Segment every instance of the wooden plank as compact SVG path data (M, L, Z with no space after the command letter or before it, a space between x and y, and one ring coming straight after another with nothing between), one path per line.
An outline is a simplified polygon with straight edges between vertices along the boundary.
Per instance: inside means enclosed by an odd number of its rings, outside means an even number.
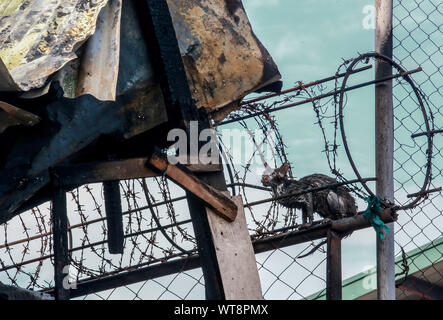
M248 229L241 195L230 198L236 203L238 208L238 212L236 220L230 223L217 215L213 214L212 210L208 208L208 218L214 244L215 248L226 300L258 300L263 299L262 291L254 251Z
M136 158L132 159L117 160L70 165L62 165L54 168L54 172L57 177L56 186L64 186L81 185L108 181L134 179L152 177L158 176L159 174L146 166L149 158ZM210 164L206 165L200 164L190 164L185 166L190 172L217 172L222 170L221 164Z
M65 191L59 188L55 188L53 192L52 207L53 237L54 265L55 295L56 300L70 300L69 288L64 288L64 278L69 275L64 272L65 267L70 265L68 249L68 237L67 208L66 195Z
M108 181L103 183L103 187L105 204L107 227L107 239L109 252L112 254L123 254L124 248L124 238L123 221L121 199L120 186L119 181Z
M237 215L238 208L236 204L222 193L191 174L184 171L178 167L170 164L162 157L154 153L148 163L167 176L173 181L199 198L216 213L228 221L234 221Z
M327 237L328 230L336 231L336 232L344 234L348 232L371 227L369 220L367 219L360 213L359 215L345 218L324 223L318 223L308 229L302 230L297 230L280 234L268 239L263 239L255 240L254 243L255 252L258 253L264 252L278 248L290 246L320 239ZM397 217L390 209L385 209L379 214L384 223L396 221Z
M57 181L55 183L59 186L79 185L109 181L132 179L151 177L157 176L159 175L146 166L147 158L137 158L133 159L89 163L74 165L59 166L54 169L54 173L57 177Z
M217 259L215 246L209 224L207 209L199 198L188 191L186 193L188 201L188 205L196 240L201 266L203 272L205 285L205 296L207 300L225 300L225 295L219 267ZM223 172L198 174L198 178L200 179L221 191L227 191L225 179Z
M327 236L327 257L326 296L326 300L342 300L342 278L341 255L341 238L334 233L333 231L329 230Z

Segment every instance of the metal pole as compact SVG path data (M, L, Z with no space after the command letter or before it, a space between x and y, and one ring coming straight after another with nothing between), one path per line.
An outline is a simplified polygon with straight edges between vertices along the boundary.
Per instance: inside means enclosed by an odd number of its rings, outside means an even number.
M377 180L376 185L377 195L390 202L394 202L393 160L394 140L393 93L392 80L388 80L377 84L375 90L375 114L376 120L375 124L376 138L376 172ZM394 245L394 223L387 224L391 231L384 234L384 240L377 238L377 295L379 300L395 300L395 276ZM393 54L392 18L393 14L393 0L375 0L376 14L375 47L376 52L392 58ZM375 77L378 79L392 75L392 68L389 64L380 61L376 61L375 68Z

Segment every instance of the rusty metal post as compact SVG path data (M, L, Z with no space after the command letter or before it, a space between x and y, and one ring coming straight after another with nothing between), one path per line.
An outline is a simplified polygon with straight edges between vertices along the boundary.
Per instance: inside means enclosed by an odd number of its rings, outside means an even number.
M394 127L393 104L393 89L392 80L378 83L375 88L375 111L376 151L376 172L377 180L376 187L377 195L390 202L394 202L393 158L394 148ZM394 223L387 224L391 231L384 234L384 240L377 238L377 294L379 300L395 300L395 281L394 240ZM392 24L393 8L393 0L375 0L376 12L375 51L392 59L393 53L393 28ZM392 68L389 64L380 61L376 61L375 68L375 77L378 79L392 75Z
M329 230L327 234L327 260L326 293L326 300L342 300L342 276L341 253L341 239L333 230Z

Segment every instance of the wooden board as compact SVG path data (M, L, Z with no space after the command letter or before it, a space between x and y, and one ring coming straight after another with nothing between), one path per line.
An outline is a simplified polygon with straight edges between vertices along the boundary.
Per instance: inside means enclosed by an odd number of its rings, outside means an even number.
M165 175L180 186L193 194L206 204L208 206L214 209L214 213L219 214L222 218L232 222L236 219L237 211L238 209L235 203L221 192L207 184L189 172L186 172L177 166L170 164L162 157L155 154L149 159L149 164L154 168Z
M235 221L230 223L213 213L211 209L207 209L209 223L213 238L219 267L222 279L226 300L262 300L263 298L260 281L254 251L248 229L241 195L230 198L236 203L238 208L237 217Z
M109 181L133 179L144 178L159 176L159 174L145 166L149 158L132 158L134 159L117 160L69 165L61 165L54 168L54 172L57 177L56 184L63 187L81 185ZM200 173L203 172L217 172L222 170L221 165L215 164L201 165L203 164L190 164L185 167L192 172Z

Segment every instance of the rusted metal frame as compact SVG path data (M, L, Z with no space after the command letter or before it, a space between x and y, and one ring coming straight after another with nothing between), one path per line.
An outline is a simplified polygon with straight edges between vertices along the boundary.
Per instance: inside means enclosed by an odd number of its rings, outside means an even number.
M327 235L327 266L326 271L326 300L342 300L342 269L341 246L341 237L331 230L328 230Z
M124 235L123 222L120 187L120 184L118 180L114 181L107 181L103 183L103 187L105 206L107 226L107 240L109 253L114 254L123 254L124 246Z
M377 178L376 187L376 193L380 198L394 204L394 119L393 96L393 84L391 79L383 82L379 82L375 88L375 116L376 150L376 174ZM394 229L394 223L387 224L391 232L384 232L384 238L380 239L377 234L377 296L378 300L395 300L396 295L395 284ZM375 45L375 52L384 56L392 60L393 54L393 30L392 26L393 8L393 0L375 0L376 14ZM391 76L393 67L388 61L381 59L376 59L375 64L375 78L378 80Z
M143 264L138 266L132 266L129 268L137 270L130 270L98 279L89 279L78 282L76 290L71 290L71 297L79 297L88 294L152 279L168 275L187 271L201 267L203 267L200 256L196 254L188 257L152 265ZM254 252L257 254L294 245L321 239L327 237L329 231L334 231L340 234L370 227L368 220L361 215L359 216L321 223L309 229L285 233L272 237L253 241ZM396 218L388 208L381 213L381 219L385 222L393 222ZM53 289L44 291L51 293Z
M52 206L53 239L54 265L55 295L56 300L70 300L70 294L69 289L64 287L65 283L65 277L69 275L65 272L67 266L69 269L70 262L69 258L68 235L67 207L66 192L60 188L54 187L53 191Z
M399 74L388 76L383 78L370 81L338 90L327 93L297 102L277 107L264 110L266 113L270 113L298 106L315 101L323 99L328 97L335 96L339 94L357 89L371 85L381 83L390 80L398 78L407 76L422 71L421 67L415 69L403 72ZM263 114L263 112L257 112L249 115L240 117L233 119L228 120L221 122L218 126L236 122L244 120L258 116ZM352 70L346 74L348 75L352 74Z
M181 55L179 48L173 23L166 0L145 0L139 1L136 4L144 32L144 36L149 46L152 65L160 83L166 108L170 126L172 128L186 128L191 120L198 120L198 112L193 101Z

